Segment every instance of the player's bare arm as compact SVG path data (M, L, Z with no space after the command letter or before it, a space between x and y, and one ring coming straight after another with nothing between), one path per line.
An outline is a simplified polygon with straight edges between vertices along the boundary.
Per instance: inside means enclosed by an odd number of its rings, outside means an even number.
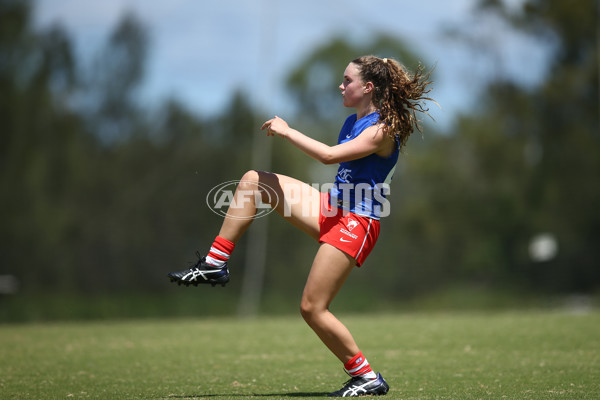
M387 136L383 131L381 124L374 125L366 129L356 138L347 142L332 146L326 144L311 138L296 130L290 127L284 119L276 117L267 121L262 125L261 129L266 130L268 136L272 136L276 135L285 138L302 151L323 164L333 164L358 159L376 153L381 156L385 157L393 152L394 141Z

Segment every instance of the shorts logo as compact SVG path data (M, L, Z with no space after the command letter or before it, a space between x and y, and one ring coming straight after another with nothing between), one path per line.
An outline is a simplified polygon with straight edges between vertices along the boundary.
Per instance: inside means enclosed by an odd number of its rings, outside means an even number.
M355 220L351 219L353 218L348 218L348 221L347 226L349 231L351 231L360 224Z
M343 237L339 239L342 243L343 242L349 243L352 241L350 240L345 240Z
M355 234L354 234L347 230L343 228L341 228L340 231L341 233L354 239L356 239L359 237Z

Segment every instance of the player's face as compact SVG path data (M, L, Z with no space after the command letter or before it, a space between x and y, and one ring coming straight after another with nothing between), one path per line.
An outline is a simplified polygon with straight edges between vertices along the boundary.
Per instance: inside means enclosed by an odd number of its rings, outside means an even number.
M350 63L345 70L342 84L339 86L343 99L343 105L346 107L357 107L362 103L364 96L365 86L360 77L358 68L354 63Z

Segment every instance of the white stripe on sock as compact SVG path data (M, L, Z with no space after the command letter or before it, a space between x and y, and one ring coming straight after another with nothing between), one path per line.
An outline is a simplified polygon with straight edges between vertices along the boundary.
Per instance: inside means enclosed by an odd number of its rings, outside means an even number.
M205 261L206 263L216 267L222 267L225 263L225 261L219 260L216 259L208 255L205 257Z
M219 250L214 247L211 247L209 252L223 257L227 259L229 259L230 255L227 253Z
M363 362L357 367L354 368L350 370L348 370L348 373L352 375L359 371L361 369L369 365L368 360L367 362L366 357Z

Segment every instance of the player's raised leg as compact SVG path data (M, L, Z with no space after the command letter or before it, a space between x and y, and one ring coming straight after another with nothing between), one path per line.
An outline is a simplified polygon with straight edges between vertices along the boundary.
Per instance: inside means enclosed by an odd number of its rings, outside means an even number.
M303 182L285 175L267 172L251 170L244 174L238 185L232 204L229 208L220 230L219 235L235 243L240 239L252 222L257 210L256 203L257 199L272 206L278 214L298 228L317 240L319 236L319 226L320 194L315 188Z
M245 173L240 180L220 230L207 255L203 257L198 253L198 262L190 268L167 274L171 281L186 285L204 283L225 285L229 280L229 274L227 262L234 249L236 244L254 220L259 202L268 204L285 219L318 241L319 229L319 219L320 193L313 187L293 178L284 175L252 170Z

